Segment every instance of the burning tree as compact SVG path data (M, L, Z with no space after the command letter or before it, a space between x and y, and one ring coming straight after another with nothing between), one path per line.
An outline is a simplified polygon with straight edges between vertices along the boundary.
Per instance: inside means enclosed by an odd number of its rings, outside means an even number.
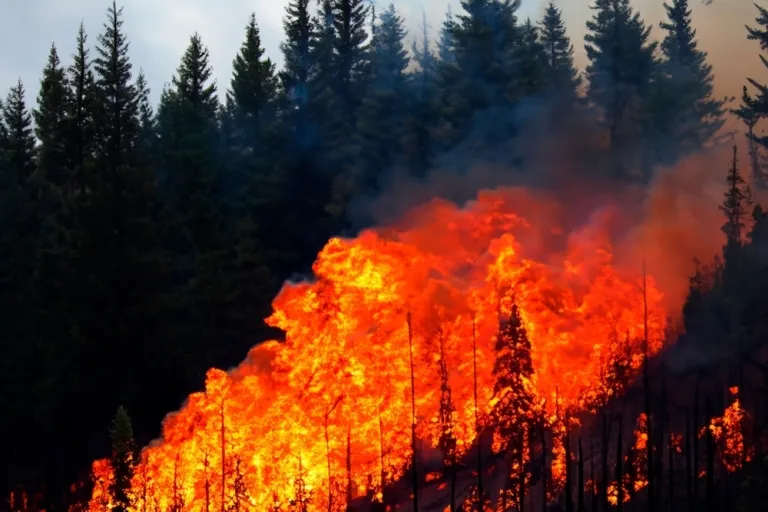
M127 512L132 505L132 484L136 463L136 449L131 422L126 409L121 406L116 413L111 431L112 447L112 455L110 461L113 476L109 489L113 512Z
M494 451L507 453L512 459L512 467L510 478L513 500L518 506L522 503L527 473L525 465L528 454L527 448L529 431L532 423L534 397L530 387L530 381L533 375L533 366L531 356L531 345L518 307L513 301L509 315L500 312L499 331L495 345L496 357L492 373L495 377L493 406L491 417L494 428ZM512 298L508 294L506 299Z

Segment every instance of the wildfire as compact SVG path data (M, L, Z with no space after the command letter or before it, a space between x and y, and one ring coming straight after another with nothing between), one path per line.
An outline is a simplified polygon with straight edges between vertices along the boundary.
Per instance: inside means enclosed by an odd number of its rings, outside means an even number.
M134 510L236 511L242 507L278 510L291 504L311 509L342 510L350 498L367 495L380 500L383 486L402 476L411 456L411 425L415 419L417 439L437 449L445 431L455 440L456 457L463 456L476 438L476 417L486 418L496 402L493 371L500 312L507 312L510 300L518 307L528 337L533 374L523 383L541 417L556 418L563 411L592 410L615 393L620 371L636 371L641 364L644 328L642 284L639 272L627 277L614 268L607 229L598 221L568 234L539 212L552 207L516 188L481 193L475 202L463 208L438 200L412 212L395 227L365 231L354 239L331 239L314 263L315 281L287 284L274 301L268 323L286 331L286 342L266 342L253 348L244 362L230 373L215 369L208 371L204 392L191 394L184 407L164 420L162 438L143 450L132 485ZM658 289L650 276L647 281L649 351L659 351L665 318ZM93 465L96 484L90 510L104 512L111 468L100 460ZM557 444L556 465L563 465L565 453ZM445 415L446 399L453 409ZM524 218L527 209L536 218Z
M741 468L744 463L750 461L752 457L752 448L745 445L744 432L748 418L748 413L743 408L738 396L739 388L734 386L728 390L733 397L733 401L725 410L722 416L713 418L708 426L703 428L699 434L702 438L708 428L711 433L712 437L719 448L723 467L729 472L734 472Z

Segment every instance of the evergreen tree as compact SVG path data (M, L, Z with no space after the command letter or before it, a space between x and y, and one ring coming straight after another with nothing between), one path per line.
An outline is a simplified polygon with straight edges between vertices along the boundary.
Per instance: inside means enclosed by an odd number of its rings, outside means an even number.
M122 406L117 409L110 432L112 445L112 453L110 461L114 476L109 489L113 512L128 512L132 504L131 487L131 481L134 475L137 459L137 454L130 417Z
M538 96L545 92L547 71L544 65L547 59L537 28L528 18L519 28L518 35L518 40L511 52L515 71L514 77L510 84L509 95L512 102L531 96Z
M494 390L494 406L491 416L497 434L502 440L503 449L519 452L526 425L530 425L530 418L524 416L526 412L531 411L533 403L532 393L528 383L533 374L531 355L531 345L518 306L513 302L509 316L501 318L495 346L496 357L493 369L495 379Z
M671 4L664 4L668 20L659 24L666 34L660 46L664 58L662 64L663 78L660 85L666 89L666 95L672 100L663 107L663 121L656 131L659 135L664 137L667 161L674 160L677 156L693 153L709 143L724 124L724 100L713 100L713 82L712 67L706 62L707 54L699 49L696 39L696 32L691 25L691 12L687 0L673 0Z
M309 0L292 0L286 8L286 15L283 23L286 40L279 45L284 58L284 66L279 74L280 82L286 102L285 106L286 114L293 116L292 120L296 130L296 137L303 146L307 143L307 106L309 99L309 81L317 63L312 61L311 50L316 28L313 24L309 11Z
M545 57L545 80L548 90L556 97L569 102L573 100L581 83L581 79L574 65L574 48L566 32L566 28L562 18L562 11L555 5L554 1L550 1L547 7L543 18L539 26L540 41Z
M131 163L132 152L138 132L138 95L135 85L131 82L132 74L132 66L128 56L129 44L123 31L122 7L118 9L114 0L108 11L108 19L104 26L104 33L99 35L96 49L98 57L93 61L97 78L96 82L99 105L96 138L98 144L97 155L97 163L109 177L113 177L118 174Z
M69 124L67 115L70 105L70 92L65 70L61 65L56 48L53 44L50 50L47 64L43 71L43 77L41 81L37 108L33 112L35 123L35 131L40 144L38 155L39 159L39 171L46 179L60 188L68 187L73 179L70 173L71 165L66 145L68 137Z
M443 23L442 24L437 45L437 57L441 63L450 65L455 63L455 53L454 55L455 46L453 34L455 33L455 21L452 9L450 5L448 5Z
M365 80L368 68L367 55L368 48L366 44L368 37L365 30L365 25L368 18L369 8L364 0L333 0L333 23L335 31L334 45L335 55L334 65L336 94L342 103L342 107L347 114L346 126L352 128L354 120L352 116L356 111L362 99L366 85Z
M614 171L618 176L626 177L622 162L626 161L637 148L633 143L640 143L648 136L649 121L646 111L649 101L652 82L657 63L654 56L656 44L649 41L650 27L646 26L638 13L633 10L628 0L596 0L593 18L587 22L588 33L585 37L587 56L590 62L586 69L589 86L588 98L598 110L607 133L609 149L614 157ZM647 175L642 175L640 179L647 179Z
M755 134L754 129L759 121L768 117L768 86L752 78L747 78L755 90L754 96L748 92L747 87L744 88L741 105L734 113L744 122L748 130L747 135L750 146L751 171L754 184L762 189L768 186L768 180L766 176L764 159L762 152L768 145L768 136ZM768 9L755 4L758 14L755 20L759 28L747 27L748 39L758 41L763 52L768 51ZM768 59L760 54L760 59L764 66L768 68Z
M367 192L375 191L378 184L378 173L386 171L395 163L395 156L401 154L407 108L408 86L406 71L409 64L409 57L404 45L406 33L402 20L392 3L381 15L373 45L371 82L368 91L360 109L356 130L360 148L359 173L355 190Z
M413 59L418 68L409 75L409 89L408 96L411 100L407 109L403 140L403 158L405 166L412 175L419 177L424 177L431 165L434 156L431 132L437 124L439 103L435 102L439 95L439 84L438 80L439 62L430 42L426 16L422 23L422 35L421 40L415 40L412 44L412 51Z
M140 161L142 165L153 166L157 164L158 138L155 114L150 101L150 91L144 74L141 69L137 76L136 83L136 87L138 95L138 100L139 132L137 144L138 149L141 156Z
M69 187L71 191L82 191L86 185L85 181L95 150L95 119L96 91L95 80L89 55L89 51L86 46L87 38L82 22L78 32L73 64L68 68L68 81L71 99L67 113L68 120L70 124L69 135L66 145L67 151L71 154L70 158L72 166L73 180Z
M733 252L738 250L742 245L743 232L748 211L751 201L751 192L739 169L737 155L737 147L734 146L731 164L726 179L728 187L725 193L724 200L720 207L726 217L726 222L722 228L726 236L725 259L726 266L729 262L729 257Z

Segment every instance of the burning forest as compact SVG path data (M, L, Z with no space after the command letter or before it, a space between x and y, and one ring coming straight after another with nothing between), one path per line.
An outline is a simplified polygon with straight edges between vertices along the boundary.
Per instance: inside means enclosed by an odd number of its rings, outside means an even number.
M315 281L287 284L274 301L269 323L286 331L286 342L268 342L253 348L245 361L233 371L210 370L204 392L192 394L182 409L165 419L162 438L141 452L131 484L132 509L192 511L305 508L309 510L343 510L362 497L368 502L385 502L388 488L417 469L414 479L421 486L423 469L437 456L439 471L456 471L485 431L493 453L516 454L508 475L520 490L530 485L530 454L543 434L551 441L547 449L547 492L554 497L565 487L568 434L583 413L594 413L619 394L641 369L645 356L657 353L662 346L667 314L652 276L622 273L614 265L609 229L601 219L569 233L552 224L531 224L515 206L533 203L522 188L485 191L464 208L436 200L412 212L399 225L362 232L356 239L331 239L314 263ZM97 461L93 469L97 485L91 503L91 511L109 510L108 491L114 477L107 461Z

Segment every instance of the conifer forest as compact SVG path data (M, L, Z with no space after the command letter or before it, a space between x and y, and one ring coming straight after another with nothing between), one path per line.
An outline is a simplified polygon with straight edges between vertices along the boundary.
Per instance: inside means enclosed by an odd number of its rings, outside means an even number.
M35 99L22 81L5 85L0 110L0 512L731 512L765 511L768 498L768 142L768 3L757 0L752 24L729 36L751 41L753 73L736 79L745 86L739 98L718 97L710 57L701 47L689 0L665 0L661 25L650 25L628 0L591 0L585 37L572 40L561 5L553 0L536 20L521 15L521 0L463 0L441 20L423 20L421 32L409 31L397 6L366 0L291 0L284 13L281 67L267 57L256 15L242 21L243 35L230 78L218 83L204 38L192 34L157 103L131 50L122 5L105 1L100 33L74 28L75 54L66 57L51 45ZM586 50L584 66L574 57L577 46Z

